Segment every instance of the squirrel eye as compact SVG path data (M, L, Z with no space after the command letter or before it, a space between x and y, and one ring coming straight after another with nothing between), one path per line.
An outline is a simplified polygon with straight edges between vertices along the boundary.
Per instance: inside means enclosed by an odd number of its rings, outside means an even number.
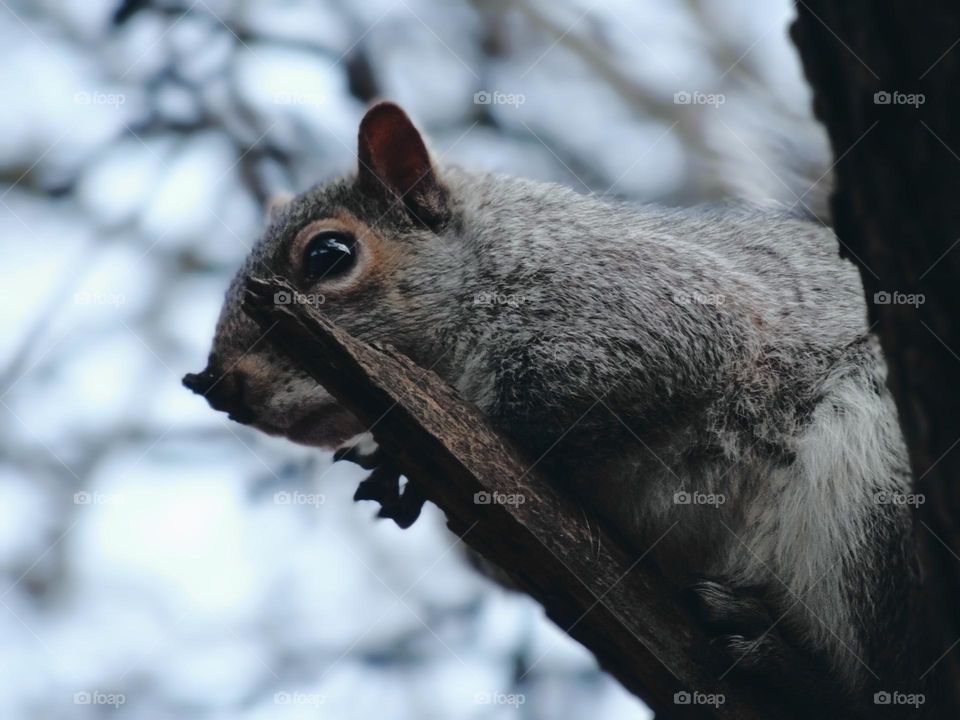
M314 282L339 276L348 271L355 264L356 254L356 242L354 237L348 233L337 231L323 231L312 237L305 248L303 260L303 271L307 281Z

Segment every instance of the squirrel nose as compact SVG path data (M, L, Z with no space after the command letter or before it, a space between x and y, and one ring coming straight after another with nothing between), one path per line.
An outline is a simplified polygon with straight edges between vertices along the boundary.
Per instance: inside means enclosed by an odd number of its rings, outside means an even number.
M233 421L248 424L253 418L253 413L246 404L244 398L246 382L243 373L233 371L222 374L215 370L211 365L204 370L199 373L188 373L182 380L184 386L197 394L204 396L213 409L226 412Z
M197 394L204 395L215 380L209 368L197 373L187 373L182 379L182 384L188 389Z

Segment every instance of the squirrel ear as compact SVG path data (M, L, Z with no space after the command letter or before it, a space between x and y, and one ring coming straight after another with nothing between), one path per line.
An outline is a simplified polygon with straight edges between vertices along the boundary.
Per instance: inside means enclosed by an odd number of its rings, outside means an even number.
M359 179L362 185L370 191L382 194L386 192L390 200L396 202L402 201L413 215L429 227L436 227L448 218L447 191L438 180L428 151L420 134L404 111L394 103L382 102L369 109L361 122L359 132Z

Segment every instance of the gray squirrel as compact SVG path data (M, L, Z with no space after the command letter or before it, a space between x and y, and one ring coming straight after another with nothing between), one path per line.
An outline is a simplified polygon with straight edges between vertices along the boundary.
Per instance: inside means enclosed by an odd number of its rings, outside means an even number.
M323 313L359 339L389 343L451 384L556 481L610 524L632 549L649 552L671 582L684 590L736 673L758 678L776 691L805 675L813 689L799 694L820 717L883 713L872 693L905 690L917 673L913 650L918 571L911 538L910 469L878 344L870 333L857 269L839 258L837 241L830 228L784 211L735 206L678 210L617 204L554 185L434 164L419 131L398 106L382 102L368 111L359 128L358 173L311 189L280 206L227 293L206 371L185 377L185 384L235 420L303 444L335 449L355 443L366 428L270 343L241 309L244 281L251 276L283 275L306 295L323 295Z

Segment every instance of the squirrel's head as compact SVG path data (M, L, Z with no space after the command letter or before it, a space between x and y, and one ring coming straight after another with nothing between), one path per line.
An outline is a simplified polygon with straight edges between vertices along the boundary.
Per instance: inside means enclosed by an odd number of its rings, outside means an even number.
M438 277L452 284L463 265L455 258L460 252L447 236L457 233L457 211L417 129L397 105L382 102L368 111L360 124L357 175L318 186L271 209L270 225L252 251L228 291L206 369L183 378L186 387L205 396L213 408L227 412L232 419L304 444L334 448L366 429L313 379L271 346L269 336L242 312L243 284L248 277L284 276L299 292L295 297L277 297L276 302L308 302L319 305L327 316L363 341L387 341L420 362L431 365L431 351L419 330L434 322Z

